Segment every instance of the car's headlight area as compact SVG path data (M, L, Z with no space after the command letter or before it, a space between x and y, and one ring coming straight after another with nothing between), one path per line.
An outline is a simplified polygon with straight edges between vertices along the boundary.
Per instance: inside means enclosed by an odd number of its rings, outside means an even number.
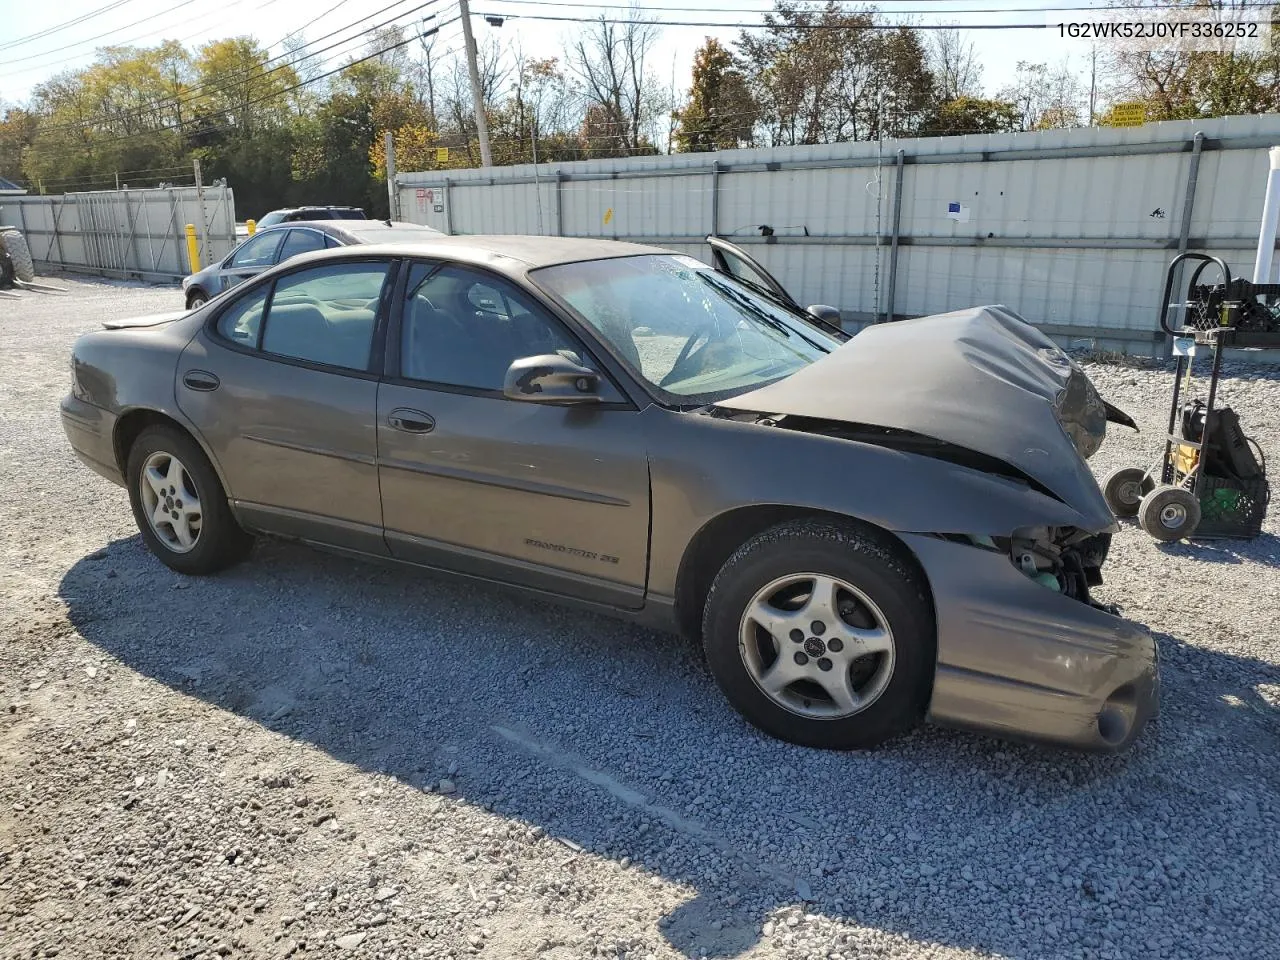
M1019 528L1007 536L994 536L949 534L945 539L1006 556L1014 567L1035 583L1052 591L1109 612L1115 612L1113 608L1094 602L1090 590L1102 583L1101 567L1109 552L1111 533L1093 533L1074 527L1037 526Z

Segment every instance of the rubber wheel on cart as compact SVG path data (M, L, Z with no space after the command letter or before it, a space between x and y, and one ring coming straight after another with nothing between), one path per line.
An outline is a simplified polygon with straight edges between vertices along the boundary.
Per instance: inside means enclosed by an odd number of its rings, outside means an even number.
M1121 467L1112 470L1105 476L1102 485L1102 491L1107 504L1117 518L1132 518L1137 516L1143 497L1154 489L1155 485L1143 469L1135 467Z
M1142 529L1155 539L1162 542L1173 542L1192 536L1201 519L1201 509L1198 500L1191 492L1181 487L1165 485L1157 487L1142 500L1138 515L1138 522Z

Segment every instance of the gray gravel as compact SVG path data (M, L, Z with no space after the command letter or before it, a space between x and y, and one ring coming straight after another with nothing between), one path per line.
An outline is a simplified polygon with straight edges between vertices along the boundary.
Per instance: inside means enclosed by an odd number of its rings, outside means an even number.
M74 296L0 301L0 716L0 956L9 957L764 957L1280 957L1280 647L1276 520L1257 541L1160 547L1130 526L1115 539L1105 594L1158 633L1166 683L1163 718L1122 758L1085 756L928 728L872 754L823 754L768 740L744 725L721 698L691 650L681 641L491 590L277 543L261 543L250 562L214 579L183 579L148 556L134 531L125 495L72 460L56 418L73 337L104 319L171 308L178 291L63 280ZM1171 380L1166 369L1091 365L1102 393L1140 419L1143 435L1116 430L1096 459L1096 469L1154 458ZM1280 374L1243 369L1224 381L1224 392L1270 456L1280 462Z

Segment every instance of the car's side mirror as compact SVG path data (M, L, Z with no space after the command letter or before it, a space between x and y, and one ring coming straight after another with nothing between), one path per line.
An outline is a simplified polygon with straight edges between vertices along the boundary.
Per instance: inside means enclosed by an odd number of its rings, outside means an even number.
M827 305L819 305L808 306L806 312L812 316L820 320L840 328L841 322L840 312L837 308Z
M600 375L558 354L548 354L517 359L509 366L504 381L504 396L510 399L544 403L578 404L599 402Z

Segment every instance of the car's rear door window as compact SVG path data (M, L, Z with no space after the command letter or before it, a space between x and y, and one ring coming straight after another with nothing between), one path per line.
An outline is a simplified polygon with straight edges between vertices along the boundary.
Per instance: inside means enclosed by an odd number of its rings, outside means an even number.
M278 262L283 262L299 254L325 249L324 235L318 231L309 229L294 229L289 231L279 254Z
M250 348L256 348L258 344L262 319L267 298L268 288L264 286L250 294L235 301L221 314L217 322L217 328L220 335L231 342Z
M360 371L367 370L381 296L390 266L387 260L320 265L283 276L276 281L267 312L261 343L261 350L279 356Z

